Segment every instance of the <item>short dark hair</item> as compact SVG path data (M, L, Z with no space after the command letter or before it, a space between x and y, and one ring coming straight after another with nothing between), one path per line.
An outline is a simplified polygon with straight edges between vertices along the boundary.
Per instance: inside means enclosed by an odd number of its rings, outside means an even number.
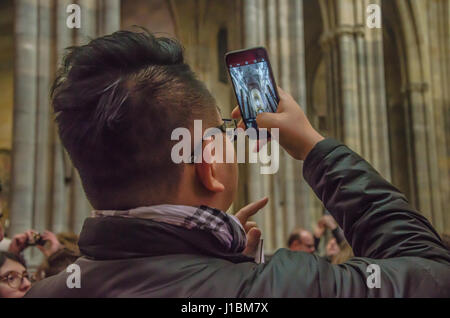
M122 31L95 39L86 45L69 48L65 56L52 89L52 100L61 139L81 177L84 189L95 209L129 209L140 203L133 194L142 196L142 190L153 189L153 199L146 196L146 200L163 200L162 196L178 189L177 180L184 166L174 164L171 159L171 150L176 141L171 141L171 132L178 127L193 128L194 119L204 119L208 124L218 122L216 102L202 82L198 80L184 59L182 46L176 40L162 37L158 38L146 30L138 32Z
M287 246L289 247L296 241L298 241L299 243L303 243L302 242L301 234L303 231L308 232L308 231L301 227L297 227L299 228L295 228L291 233L288 238Z
M287 246L289 247L296 241L302 242L301 241L301 239L299 234L297 233L291 233L288 239Z
M26 268L27 267L25 262L23 258L22 257L9 252L0 252L0 269L8 259L16 262L21 264L22 265Z

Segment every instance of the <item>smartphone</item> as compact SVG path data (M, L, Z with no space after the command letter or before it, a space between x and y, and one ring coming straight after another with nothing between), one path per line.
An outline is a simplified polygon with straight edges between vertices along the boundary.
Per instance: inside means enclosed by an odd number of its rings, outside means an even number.
M247 128L253 128L258 129L256 121L257 115L262 112L277 112L278 105L280 100L278 95L277 88L266 49L262 47L257 47L248 49L230 52L225 55L226 64L233 86L237 101L241 111L242 118Z

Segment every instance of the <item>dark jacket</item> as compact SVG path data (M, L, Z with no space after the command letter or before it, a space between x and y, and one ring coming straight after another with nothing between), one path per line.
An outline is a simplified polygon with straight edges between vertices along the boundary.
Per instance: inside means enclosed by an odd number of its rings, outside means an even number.
M79 246L84 256L75 263L81 267L81 289L69 289L66 284L69 273L64 272L35 284L26 297L450 297L450 254L429 222L419 213L412 208L402 194L381 176L364 160L345 146L330 139L318 143L304 162L304 177L344 231L347 240L353 248L356 257L341 265L333 265L316 255L279 249L267 263L258 265L245 256L223 253L214 237L203 231L192 231L147 220L115 218L87 218L80 237ZM370 264L378 264L380 271L380 288L369 288L366 282L371 272L367 271Z

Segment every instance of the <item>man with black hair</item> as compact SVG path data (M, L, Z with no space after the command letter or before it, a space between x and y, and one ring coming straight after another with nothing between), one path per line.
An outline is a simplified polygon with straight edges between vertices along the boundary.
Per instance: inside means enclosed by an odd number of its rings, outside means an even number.
M342 228L357 257L338 267L313 254L279 249L267 263L257 264L251 256L262 232L247 219L267 203L265 199L245 207L234 216L226 214L235 197L238 179L236 163L221 163L217 160L175 164L171 159L171 150L174 145L171 135L175 128L184 127L193 132L194 120L202 120L203 130L224 125L214 99L185 62L180 43L166 38L156 38L148 32L137 33L122 31L92 41L86 45L69 49L53 89L52 100L61 139L81 177L85 192L95 210L93 216L85 221L79 241L80 250L83 255L76 263L80 268L81 288L68 288L66 282L71 274L64 272L36 284L26 296L33 297L379 297L450 296L450 256L430 223L410 206L404 196L358 155L345 146L331 139L325 139L313 128L297 103L283 90L279 89L280 101L277 113L258 114L257 123L260 128L279 129L280 143L294 159L304 160L304 177ZM375 263L380 269L378 288L367 282L367 269ZM224 133L218 136L228 151L233 151L232 142ZM206 148L212 140L202 140L202 144L190 146ZM239 119L240 114L237 108L232 115Z

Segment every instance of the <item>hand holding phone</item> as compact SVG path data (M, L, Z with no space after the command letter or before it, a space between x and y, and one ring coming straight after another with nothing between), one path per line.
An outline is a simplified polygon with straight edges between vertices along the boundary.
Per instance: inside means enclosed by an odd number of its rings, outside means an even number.
M276 113L262 113L257 116L256 120L258 127L265 128L269 130L275 128L279 128L279 141L281 146L294 158L298 160L305 160L307 155L317 143L324 139L312 126L302 109L294 99L287 93L278 87L278 94L280 97L280 102ZM241 117L240 107L236 107L232 113L232 117L236 119Z
M236 96L246 128L258 128L256 118L260 113L269 112L275 113L278 107L279 99L274 78L266 50L261 47L231 52L226 54L226 63L232 82Z

